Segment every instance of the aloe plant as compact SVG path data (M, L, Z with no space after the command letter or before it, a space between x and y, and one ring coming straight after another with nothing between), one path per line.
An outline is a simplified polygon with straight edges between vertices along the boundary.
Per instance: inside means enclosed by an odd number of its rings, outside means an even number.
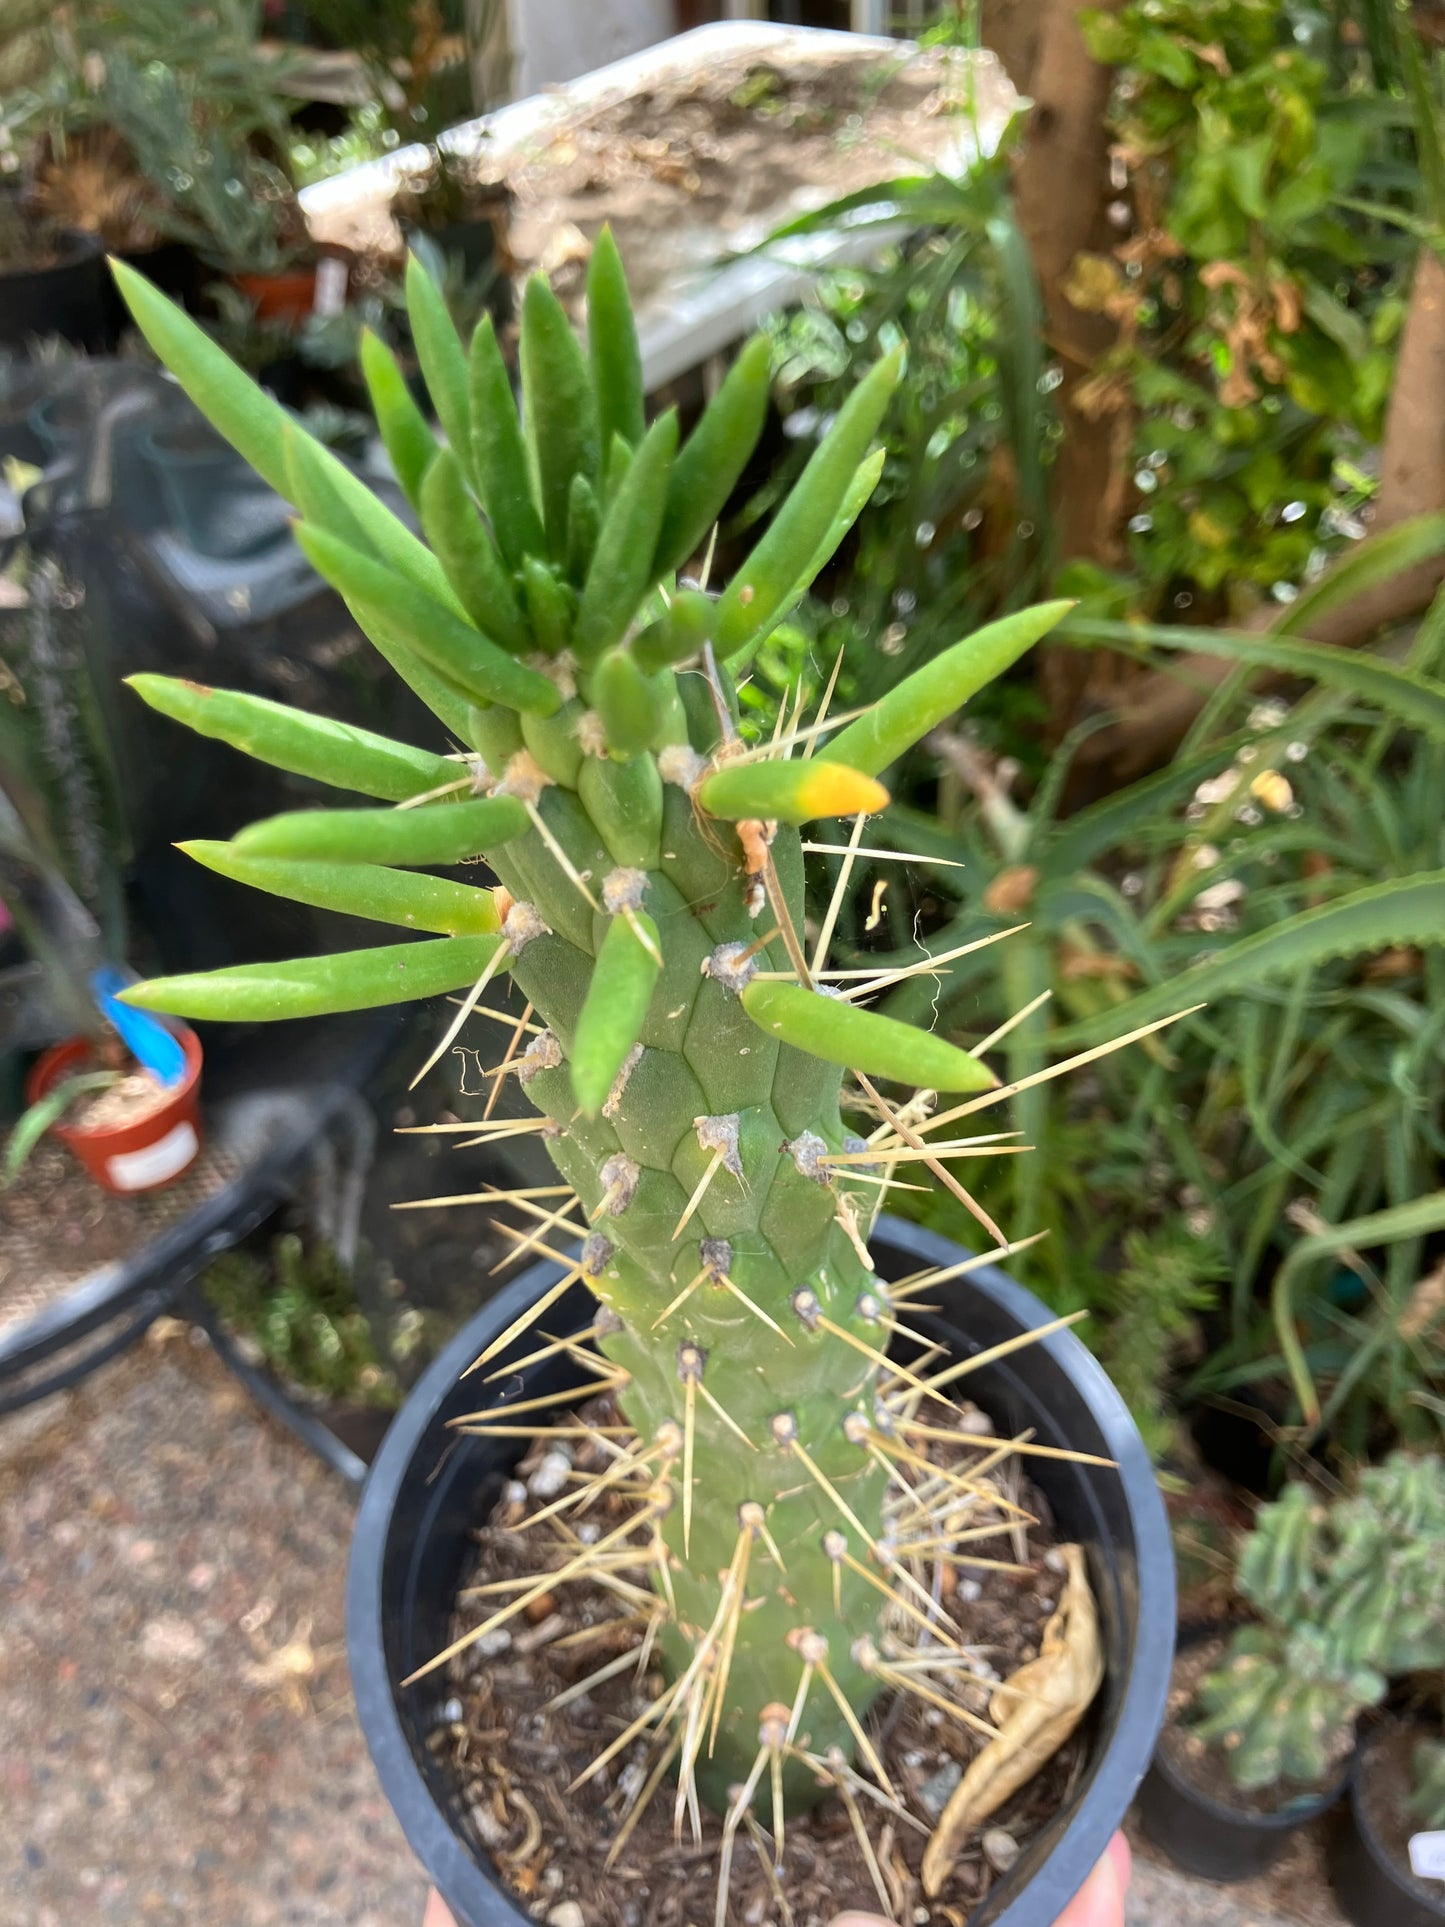
M671 411L647 425L637 340L617 250L604 232L591 260L587 351L543 277L530 282L521 308L521 418L489 320L464 348L434 285L413 262L407 286L413 336L447 441L439 446L380 342L363 357L381 433L427 539L409 533L348 470L306 436L143 278L117 270L137 324L201 409L300 513L297 540L376 645L435 713L446 748L414 748L240 694L142 675L132 685L156 709L251 754L373 802L278 816L221 843L182 846L222 874L282 895L402 926L418 941L156 981L127 993L138 1004L195 1018L285 1019L461 991L456 1030L505 970L529 1006L504 1059L544 1118L538 1129L591 1227L559 1283L490 1349L501 1352L578 1277L597 1294L598 1385L615 1388L636 1438L620 1465L652 1481L670 1682L651 1719L673 1737L680 1786L738 1814L804 1724L814 1759L862 1745L860 1719L886 1672L865 1635L909 1581L884 1527L884 1492L899 1442L873 1401L893 1318L864 1241L879 1192L858 1173L867 1157L920 1157L948 1184L952 1140L932 1151L871 1079L990 1102L998 1080L976 1054L861 1006L804 945L802 824L879 810L887 765L1047 632L1066 604L1019 612L956 644L831 735L818 722L749 749L740 735L732 675L802 595L859 510L881 466L870 451L900 372L897 356L881 359L856 389L756 546L716 596L677 574L701 547L758 440L768 400L767 344L750 343L685 441ZM845 1066L856 1070L886 1145L866 1153L839 1112ZM480 854L501 881L494 890L417 873ZM785 1777L800 1799L817 1798L817 1776L790 1759ZM561 1241L570 1222L532 1207Z

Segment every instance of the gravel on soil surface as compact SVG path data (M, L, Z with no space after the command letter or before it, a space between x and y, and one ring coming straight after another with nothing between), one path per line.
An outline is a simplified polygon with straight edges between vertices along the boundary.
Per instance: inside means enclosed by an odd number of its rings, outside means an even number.
M173 1927L417 1927L426 1885L377 1784L352 1710L342 1644L344 1571L353 1510L343 1487L299 1447L263 1420L214 1359L169 1320L149 1342L98 1373L79 1389L0 1422L0 1927L78 1927L78 1922Z

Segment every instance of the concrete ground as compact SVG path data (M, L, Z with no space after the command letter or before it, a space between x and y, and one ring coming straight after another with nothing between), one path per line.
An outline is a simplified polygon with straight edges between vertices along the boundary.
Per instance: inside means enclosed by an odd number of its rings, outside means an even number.
M77 1389L0 1424L0 1927L420 1927L425 1885L377 1784L350 1703L342 1639L344 1570L352 1502L336 1480L265 1419L185 1329L167 1321L148 1341ZM1307 1843L1266 1891L1218 1889L1186 1879L1138 1854L1128 1927L1339 1927L1325 1897L1317 1850Z

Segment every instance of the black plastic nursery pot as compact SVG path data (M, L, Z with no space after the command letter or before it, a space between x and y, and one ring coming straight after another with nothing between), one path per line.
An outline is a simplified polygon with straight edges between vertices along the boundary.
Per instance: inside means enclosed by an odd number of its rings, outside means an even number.
M1331 1827L1328 1852L1331 1886L1342 1910L1355 1927L1440 1927L1445 1921L1445 1881L1430 1881L1436 1893L1429 1896L1390 1852L1370 1818L1366 1795L1370 1782L1371 1756L1391 1730L1386 1727L1369 1738L1357 1754L1350 1780L1348 1801L1342 1804Z
M432 1364L393 1423L363 1491L349 1572L347 1614L350 1670L360 1717L382 1784L423 1867L463 1927L524 1927L531 1917L505 1891L452 1786L426 1744L452 1691L443 1669L405 1688L398 1683L447 1643L454 1598L474 1551L473 1528L483 1519L526 1443L457 1434L448 1421L477 1407L477 1382L459 1378L466 1366L561 1274L546 1262L489 1303ZM969 1920L973 1927L1051 1927L1106 1848L1145 1772L1164 1713L1172 1665L1175 1612L1174 1564L1167 1521L1147 1453L1121 1399L1084 1345L1064 1330L982 1367L970 1381L970 1394L1001 1428L1033 1428L1039 1441L1112 1459L1112 1469L1038 1458L1028 1468L1053 1509L1059 1532L1086 1546L1106 1660L1106 1677L1094 1709L1089 1759L1068 1801ZM910 1322L963 1358L1051 1322L1045 1306L1001 1271L987 1266L933 1291L940 1312L910 1315ZM869 1242L881 1275L897 1279L925 1265L955 1265L965 1254L947 1239L885 1217ZM576 1369L554 1359L506 1381L510 1396L533 1398L581 1382ZM594 1301L579 1285L549 1313L548 1331L581 1330L595 1313Z
M106 346L110 335L111 314L104 257L99 241L92 235L67 231L58 238L58 259L41 267L11 270L0 275L0 345L19 349L33 338L57 337L94 352Z
M1344 1792L1352 1771L1347 1760L1333 1784L1319 1792L1285 1797L1279 1809L1262 1813L1224 1803L1193 1782L1164 1748L1159 1747L1139 1793L1139 1816L1145 1834L1182 1870L1219 1883L1235 1883L1263 1873L1278 1860L1291 1836L1336 1805ZM1180 1641L1183 1649L1231 1630L1222 1624L1194 1628Z

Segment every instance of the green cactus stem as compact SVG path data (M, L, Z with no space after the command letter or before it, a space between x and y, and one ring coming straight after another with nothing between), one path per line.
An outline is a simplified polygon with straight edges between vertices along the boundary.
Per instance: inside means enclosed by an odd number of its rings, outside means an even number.
M223 844L189 845L199 861L263 888L439 935L336 956L155 981L127 994L141 1006L199 1017L285 1018L465 989L468 1009L497 970L507 969L544 1027L512 1061L590 1228L574 1268L601 1301L596 1340L656 1492L669 1686L656 1721L676 1728L682 1781L719 1807L793 1736L852 1757L880 1676L868 1636L912 1580L888 1543L889 1416L875 1398L893 1315L867 1254L866 1231L881 1193L865 1184L841 1109L845 1068L959 1092L991 1089L993 1074L955 1042L908 1031L816 978L805 957L801 823L880 808L886 764L1045 633L1067 604L1023 612L952 649L813 756L746 749L723 658L742 658L797 600L878 478L873 443L900 369L892 357L866 377L719 603L675 576L705 536L757 441L767 401L767 348L751 344L688 439L670 414L645 427L635 335L615 248L604 233L592 258L590 355L584 354L545 280L533 280L522 307L520 421L489 324L464 349L420 268L407 276L415 336L451 448L437 451L377 346L364 363L388 446L431 544L423 545L131 269L116 272L139 326L203 411L301 512L298 540L441 724L433 751L395 745L244 697L140 676L133 687L156 708L257 756L399 809L346 807L272 819ZM501 883L495 894L407 870L483 854ZM787 1768L801 1800L817 1797L816 1775Z
M1391 1678L1445 1668L1445 1464L1397 1452L1381 1465L1362 1471L1354 1493L1328 1503L1301 1481L1287 1485L1278 1500L1262 1508L1238 1555L1237 1584L1261 1618L1232 1637L1224 1664L1202 1682L1197 1695L1199 1737L1223 1747L1232 1778L1246 1790L1291 1780L1315 1785L1328 1777L1348 1752L1359 1714L1383 1699Z

